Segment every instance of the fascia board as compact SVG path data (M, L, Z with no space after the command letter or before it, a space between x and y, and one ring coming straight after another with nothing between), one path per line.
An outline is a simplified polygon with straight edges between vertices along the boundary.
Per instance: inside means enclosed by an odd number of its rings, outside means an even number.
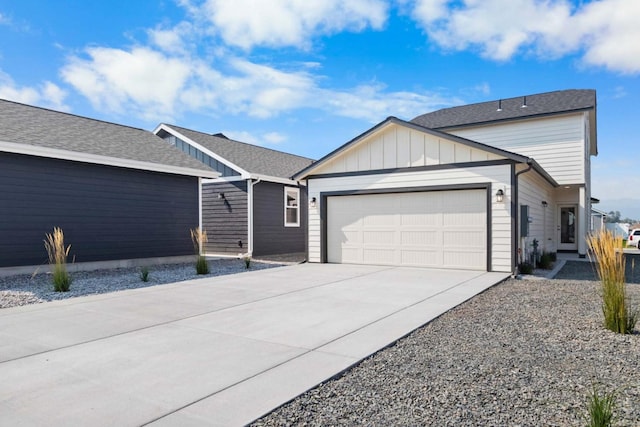
M186 136L182 134L178 131L165 124L161 124L152 132L157 135L160 130L162 130L175 136L186 142L206 154L220 162L235 170L239 172L244 179L250 179L250 173L232 162L224 158L210 150L204 146L194 141Z
M142 170L208 178L216 178L220 176L220 173L212 170L208 171L176 166L113 157L45 147L33 145L0 141L0 151L27 155L88 163Z

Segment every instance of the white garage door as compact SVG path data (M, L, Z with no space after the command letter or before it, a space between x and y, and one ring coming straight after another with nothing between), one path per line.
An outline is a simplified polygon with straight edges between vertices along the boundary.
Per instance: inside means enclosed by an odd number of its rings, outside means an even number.
M423 192L344 196L332 196L327 199L327 262L384 265L414 266L482 270L487 269L486 190L456 190Z

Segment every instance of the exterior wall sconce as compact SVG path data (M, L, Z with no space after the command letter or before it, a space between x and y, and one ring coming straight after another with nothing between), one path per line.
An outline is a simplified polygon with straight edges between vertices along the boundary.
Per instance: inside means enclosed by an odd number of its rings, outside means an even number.
M542 205L545 209L548 205L548 202L546 201L542 201Z
M225 194L223 193L219 193L218 195L218 199L223 199L224 201L225 197Z
M317 203L317 201L316 197L312 197L309 202L310 209L311 208L315 208Z
M504 192L502 189L498 189L496 193L496 200L498 203L502 203L504 198Z

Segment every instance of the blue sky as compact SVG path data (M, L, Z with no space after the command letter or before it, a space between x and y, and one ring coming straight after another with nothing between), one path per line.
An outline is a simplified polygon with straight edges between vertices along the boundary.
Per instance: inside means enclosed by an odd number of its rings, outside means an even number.
M439 108L570 88L597 89L599 154L593 161L593 196L601 199L600 210L621 210L622 215L640 219L640 183L640 162L635 161L640 107L640 0L567 1L561 0L145 0L78 1L0 0L0 97L151 130L160 122L171 123L205 132L222 132L236 139L313 158L320 157L391 115L407 120Z

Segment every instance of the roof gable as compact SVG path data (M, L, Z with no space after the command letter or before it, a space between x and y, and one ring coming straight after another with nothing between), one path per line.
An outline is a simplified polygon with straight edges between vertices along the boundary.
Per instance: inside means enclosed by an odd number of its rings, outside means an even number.
M555 114L559 114L578 111L595 110L596 106L596 90L578 90L572 89L491 101L442 109L415 117L410 122L433 129L440 129L518 119Z
M526 157L453 135L425 128L412 123L403 121L394 117L390 117L337 149L309 167L296 174L297 179L311 175L389 169L494 160L507 159L525 163L531 160Z
M229 139L221 134L212 135L173 125L163 124L156 129L156 134L162 130L169 132L178 137L186 137L188 143L196 143L210 152L219 160L238 172L250 175L256 175L290 179L295 172L312 164L314 160L307 158Z
M101 164L166 172L173 170L177 173L207 177L218 176L199 162L167 144L149 131L97 120L0 99L0 151L6 151Z

